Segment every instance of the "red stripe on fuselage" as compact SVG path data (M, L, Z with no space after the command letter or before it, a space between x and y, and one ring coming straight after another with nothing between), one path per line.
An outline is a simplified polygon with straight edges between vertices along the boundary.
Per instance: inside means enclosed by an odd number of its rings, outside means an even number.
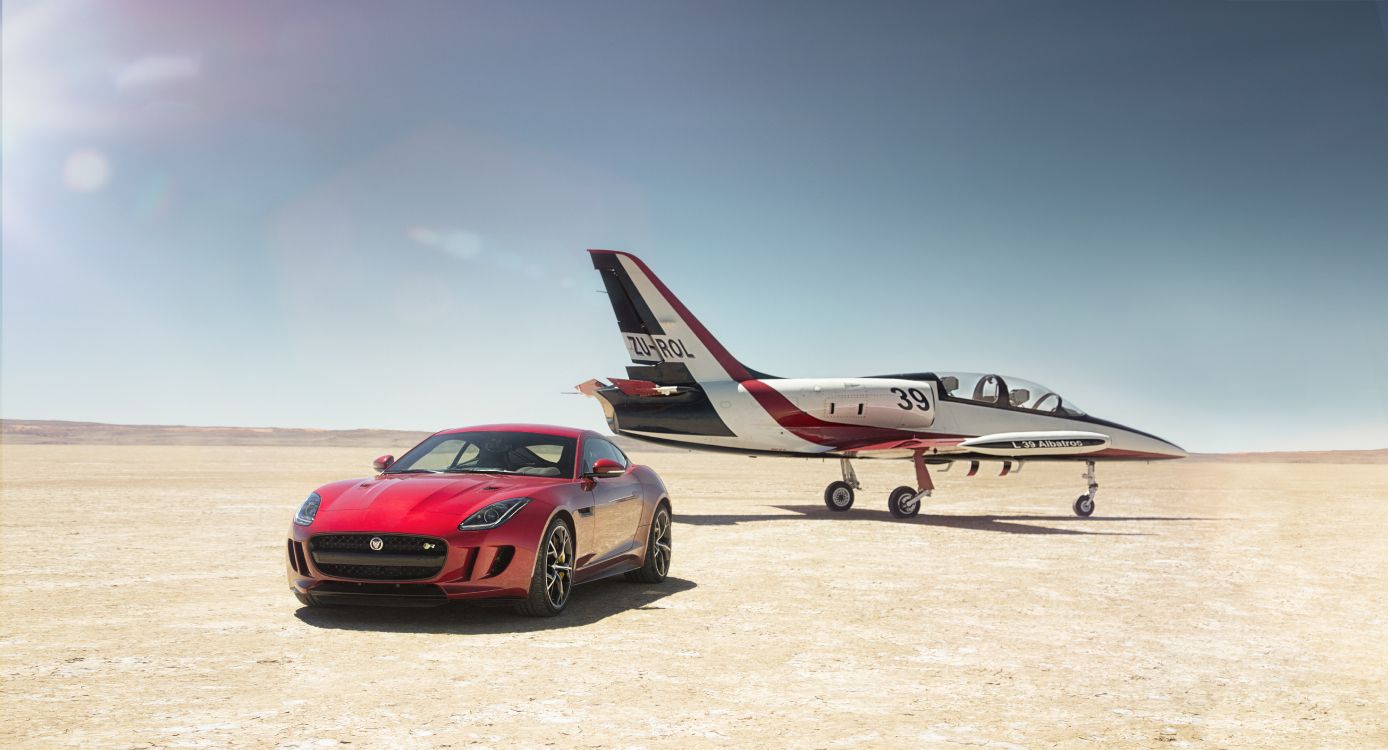
M1098 452L1086 454L1074 454L1073 458L1080 460L1092 458L1158 460L1175 459L1181 457L1168 454L1122 449L1108 448Z
M785 396L763 381L757 380L746 380L740 384L777 423L797 437L821 445L830 446L840 450L851 450L856 447L894 440L941 436L866 425L854 425L821 420L799 409Z

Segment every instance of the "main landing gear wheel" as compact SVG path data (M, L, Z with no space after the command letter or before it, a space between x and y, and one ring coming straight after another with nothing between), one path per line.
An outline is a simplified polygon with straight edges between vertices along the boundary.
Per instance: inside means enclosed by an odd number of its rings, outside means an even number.
M825 506L831 511L840 512L848 511L854 503L855 495L853 487L845 481L834 481L827 486L824 495Z
M1076 515L1082 517L1087 517L1091 516L1095 509L1095 503L1093 498L1087 494L1083 494L1078 497L1073 506L1073 510Z
M890 492L888 500L888 509L895 518L909 518L919 513L921 506L919 493L915 488L908 486L901 486Z

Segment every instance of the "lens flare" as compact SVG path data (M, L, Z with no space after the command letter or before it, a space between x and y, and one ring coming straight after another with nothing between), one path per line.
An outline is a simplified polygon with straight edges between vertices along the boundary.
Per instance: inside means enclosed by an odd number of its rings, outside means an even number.
M64 166L63 178L66 186L75 192L86 193L98 191L106 187L111 175L111 168L108 159L99 151L92 149L80 149L70 154Z

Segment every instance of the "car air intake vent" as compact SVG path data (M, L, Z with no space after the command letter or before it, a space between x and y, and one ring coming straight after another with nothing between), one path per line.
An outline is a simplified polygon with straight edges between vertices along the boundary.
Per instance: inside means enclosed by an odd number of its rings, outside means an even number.
M498 575L504 571L514 556L515 547L511 546L502 546L497 549L495 557L487 572L486 577L492 577Z
M334 577L371 580L415 580L433 577L442 569L447 557L447 544L442 539L421 536L390 534L328 534L313 537L310 541L310 549L314 564L323 573Z
M311 589L313 601L322 604L374 605L397 606L438 606L448 601L443 590L434 584L412 583L395 584L385 583L359 583L332 581L326 581Z

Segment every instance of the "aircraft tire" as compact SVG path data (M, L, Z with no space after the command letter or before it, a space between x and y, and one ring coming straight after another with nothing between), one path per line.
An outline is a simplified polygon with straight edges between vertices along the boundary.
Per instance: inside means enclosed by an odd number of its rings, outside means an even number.
M846 512L851 508L854 502L854 488L844 481L834 481L827 486L824 495L824 501L827 508L834 512Z
M888 509L895 518L908 518L918 514L922 504L915 496L919 493L914 487L906 486L901 486L890 492L888 500Z
M1082 494L1076 500L1073 506L1073 512L1080 517L1088 517L1092 515L1095 509L1095 501L1087 494Z

